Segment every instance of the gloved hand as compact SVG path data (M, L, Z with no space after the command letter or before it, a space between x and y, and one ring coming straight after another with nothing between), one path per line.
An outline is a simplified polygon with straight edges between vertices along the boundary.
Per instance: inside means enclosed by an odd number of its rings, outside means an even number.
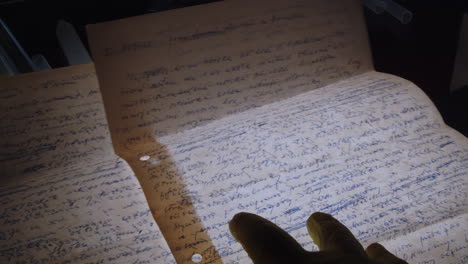
M406 264L408 263L398 258L389 252L382 246L376 243L371 245L365 250L353 235L350 230L330 215L324 213L316 212L310 216L307 222L308 231L314 242L318 246L320 251L316 252L311 252L304 250L300 244L286 232L271 222L259 216L248 213L237 213L228 225L232 234L241 244L255 264L284 264L288 263L309 264L358 264Z

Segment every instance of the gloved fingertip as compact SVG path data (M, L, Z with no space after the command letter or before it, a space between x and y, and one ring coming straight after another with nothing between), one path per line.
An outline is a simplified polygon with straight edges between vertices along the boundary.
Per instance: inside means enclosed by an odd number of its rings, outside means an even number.
M316 212L312 213L308 220L321 221L328 221L332 219L334 219L331 215L326 213L320 212Z
M380 244L378 243L373 243L367 247L366 252L367 252L373 255L378 255L386 253L387 250Z
M253 214L245 212L241 212L234 215L234 216L229 223L229 227L230 231L234 236L237 239L236 235L238 235L239 231L244 228L248 227L251 222L254 221L259 221L263 220L259 217Z
M388 251L385 247L378 243L373 243L366 248L366 252L370 259L371 259L380 263L385 264L407 264L407 262L401 259L400 259Z
M266 219L254 214L248 213L237 213L230 222L229 225L230 230L235 239L239 242L255 264L274 263L286 263L290 260L294 263L298 263L297 260L303 258L305 255L305 251L297 241L286 232L275 224Z
M313 240L320 250L336 250L346 252L352 252L361 256L365 256L364 250L359 242L348 228L341 223L335 218L329 214L320 212L315 212L307 219L307 226L309 233Z

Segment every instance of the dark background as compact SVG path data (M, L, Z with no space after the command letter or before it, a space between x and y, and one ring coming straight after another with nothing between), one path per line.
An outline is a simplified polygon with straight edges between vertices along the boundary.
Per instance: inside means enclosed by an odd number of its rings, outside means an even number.
M468 1L460 0L401 0L397 1L413 13L412 21L406 25L401 23L386 12L378 15L366 9L365 13L374 62L376 70L397 75L412 81L426 92L436 105L447 123L468 137L468 87L466 86L453 93L449 90L463 13L467 11ZM85 30L87 24L96 23L148 13L212 2L208 0L174 0L96 1L85 1L72 0L68 1L32 0L0 0L0 16L29 55L38 54L43 54L53 68L67 66L67 61L57 41L55 33L57 21L63 19L74 25L82 40L87 45Z

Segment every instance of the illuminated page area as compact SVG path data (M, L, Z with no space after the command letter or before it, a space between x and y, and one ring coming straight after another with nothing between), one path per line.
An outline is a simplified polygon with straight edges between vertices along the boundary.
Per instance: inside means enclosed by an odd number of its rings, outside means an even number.
M132 171L123 160L113 154L100 94L98 88L93 65L82 65L0 79L0 110L2 114L0 130L1 165L0 192L0 263L175 263L153 219L140 186Z
M468 234L467 230L468 222L468 217L467 213L424 227L412 233L387 241L381 243L389 250L401 256L410 263L443 263L460 264L468 262Z
M438 263L458 263L449 261L434 247L427 247L427 242L437 246L452 241L451 260L460 259L468 254L465 241L467 232L466 217L468 206L466 199L466 188L468 172L468 140L456 131L446 126L434 106L419 88L405 80L386 74L372 72L287 99L218 120L202 127L159 138L160 143L167 147L164 152L147 152L154 160L146 164L149 172L156 162L165 163L171 158L185 182L187 190L201 219L209 235L225 263L249 261L239 245L228 232L228 222L234 214L243 211L255 213L272 220L289 232L310 250L312 242L305 227L305 221L312 212L319 211L331 214L347 225L363 244L394 239L391 249L408 241L406 237L422 239L427 235L423 230L444 230L445 223L456 216L458 225L424 241L396 251L398 255L414 263L427 259L427 254ZM168 180L171 174L154 174L152 178L163 177ZM426 255L410 254L418 250L427 250ZM168 190L163 197L169 197L173 194Z
M204 263L220 263L220 257L195 206L185 178L179 170L180 160L173 160L173 155L167 152L167 146L158 142L162 137L205 125L225 117L319 88L331 83L367 72L372 69L360 1L225 1L89 26L88 31L91 47L95 61L115 151L129 163L140 181L155 219L178 263L191 263L192 254L202 254ZM148 162L143 163L138 159L152 152L160 152L156 160L151 154ZM227 225L218 227L227 231Z

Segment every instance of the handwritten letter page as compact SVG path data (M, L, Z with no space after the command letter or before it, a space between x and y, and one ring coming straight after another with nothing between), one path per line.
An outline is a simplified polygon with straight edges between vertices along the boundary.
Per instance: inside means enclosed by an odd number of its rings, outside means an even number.
M56 70L3 78L0 82L0 108L2 122L0 128L0 144L2 151L0 161L1 170L0 189L0 263L175 263L173 258L151 214L139 183L125 161L114 155L93 65L81 65Z
M350 228L360 241L367 245L375 241L398 240L400 236L458 216L462 220L467 210L466 198L468 141L455 131L446 127L432 104L415 86L395 77L373 72L278 102L220 119L205 126L159 138L160 144L165 145L186 183L187 190L213 242L226 262L246 261L240 247L228 233L227 226L233 215L241 211L254 212L274 221L289 232L309 249L312 243L305 227L305 221L312 212L321 211L334 215ZM440 238L464 241L467 230L463 220L449 230L447 236L436 238L426 243L443 243ZM450 254L452 262L468 254L465 247ZM148 152L157 159L164 159L168 153ZM434 259L431 253L412 259L420 261L425 258Z
M210 123L221 118L264 105L362 73L372 69L359 5L351 2L331 1L326 5L316 1L300 1L293 4L279 1L258 2L226 1L208 5L90 26L89 33L114 144L117 153L129 162L141 182L155 218L179 263L189 262L194 253L202 254L205 262L216 261L220 258L216 253L193 203L193 198L185 186L186 182L177 165L167 151L167 146L158 142L161 137ZM156 150L167 155L167 159L152 159L147 166L138 159Z
M312 244L305 228L305 220L314 210L330 213L345 223L364 244L382 241L401 256L413 261L438 260L447 252L426 243L408 248L397 248L400 237L407 242L422 238L430 225L442 230L454 219L466 219L467 204L465 191L468 161L468 142L464 137L446 126L430 100L414 85L402 79L373 71L359 1L225 1L222 2L90 26L88 32L102 91L115 151L129 163L141 183L154 217L178 263L191 263L192 254L201 254L205 263L246 263L248 258L228 232L228 222L234 214L243 211L256 213L273 220L311 250ZM463 241L466 227L462 224L447 230L447 237L437 236L436 244L450 236L456 241ZM453 261L468 255L465 247L449 253ZM424 251L441 253L436 257Z

